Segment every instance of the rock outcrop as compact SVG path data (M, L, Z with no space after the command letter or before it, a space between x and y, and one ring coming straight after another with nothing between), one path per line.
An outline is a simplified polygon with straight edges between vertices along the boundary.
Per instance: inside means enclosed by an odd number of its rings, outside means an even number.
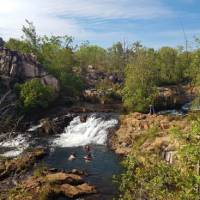
M197 95L197 91L194 89L192 90L188 85L184 86L180 86L174 85L175 86L162 87L158 87L158 94L155 102L155 106L157 110L164 110L171 109L180 108L187 103L192 101L195 97Z
M95 187L84 182L83 177L79 175L74 174L65 172L52 172L48 170L44 170L42 171L41 171L39 176L34 175L27 178L19 183L19 185L11 191L8 195L4 195L6 199L15 200L22 200L20 199L27 200L52 199L56 199L60 197L64 197L68 199L72 199L80 197L97 193Z
M173 141L173 145L168 133L172 127L178 127L184 131L188 131L189 127L188 120L183 117L168 116L158 115L153 115L137 113L133 113L133 114L122 116L120 120L120 126L117 132L113 134L110 141L111 146L115 151L116 153L120 154L125 155L129 154L132 150L135 141L140 137L146 134L151 134L150 131L156 128L156 135L153 135L152 140L144 140L144 142L140 144L140 150L145 152L156 151L158 150L161 154L162 158L167 160L171 163L171 158L169 158L175 150L177 145L175 141Z
M51 199L56 199L63 196L68 199L72 199L80 197L97 193L96 189L94 186L87 184L84 180L85 173L79 170L73 170L69 172L60 171L56 169L49 169L43 166L38 167L37 163L41 159L46 155L45 149L40 148L35 149L31 150L24 153L20 156L16 158L12 159L0 159L0 200L28 200Z
M0 181L1 181L7 178L13 174L17 174L21 172L22 171L26 171L35 164L35 162L44 157L46 154L45 150L41 148L37 148L30 152L26 152L20 156L14 159L10 160L0 160Z
M37 78L38 79L45 85L51 86L57 93L60 90L59 81L53 76L49 74L44 70L43 66L38 63L36 58L34 55L28 54L22 54L15 51L12 51L2 46L0 46L0 77L2 81L8 88L11 87L16 83L20 83L29 80Z

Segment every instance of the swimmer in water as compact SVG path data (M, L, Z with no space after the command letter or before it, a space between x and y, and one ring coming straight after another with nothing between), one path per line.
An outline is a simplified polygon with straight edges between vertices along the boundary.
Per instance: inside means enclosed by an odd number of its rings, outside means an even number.
M71 161L75 160L76 159L76 155L77 154L73 153L69 156L68 160Z
M92 156L91 153L88 153L86 157L85 155L84 158L86 161L91 161L92 160Z

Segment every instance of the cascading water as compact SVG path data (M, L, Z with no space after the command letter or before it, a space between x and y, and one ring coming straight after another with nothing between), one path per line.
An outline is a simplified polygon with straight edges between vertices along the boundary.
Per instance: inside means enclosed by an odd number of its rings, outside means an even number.
M25 134L9 139L3 141L0 145L0 154L9 157L14 157L21 153L28 147L35 147L40 146L49 148L49 152L45 158L41 162L50 168L54 168L61 170L71 171L73 169L84 170L88 175L86 179L91 185L95 185L98 189L99 194L96 196L88 199L99 199L109 200L114 198L117 193L116 188L112 181L113 175L120 173L121 169L119 164L120 158L105 145L107 141L109 130L116 127L118 120L117 114L110 113L106 114L94 114L88 115L87 119L81 120L83 117L75 117L65 129L62 134L51 137L43 137L37 138L36 134L34 134L41 125L30 127ZM88 154L82 146L90 144L92 158L91 162L86 162L84 157ZM74 152L76 155L76 159L69 162L68 157ZM87 200L85 196L84 200Z
M113 118L109 119L104 119L95 115L92 115L88 117L88 118L85 122L81 122L80 117L77 117L73 119L73 120L67 128L66 126L64 133L61 134L59 138L55 139L53 142L54 145L64 147L74 147L83 146L89 144L95 144L102 145L106 144L108 133L108 129L115 127L118 123L118 120Z
M20 155L23 151L29 147L29 144L26 138L23 135L19 135L13 138L8 139L4 141L0 142L0 147L4 149L8 149L6 150L2 153L0 155L4 157L14 157Z

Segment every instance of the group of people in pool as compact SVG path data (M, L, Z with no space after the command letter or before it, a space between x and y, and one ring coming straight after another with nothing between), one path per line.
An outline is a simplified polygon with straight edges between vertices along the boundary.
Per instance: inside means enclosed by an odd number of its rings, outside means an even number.
M91 161L92 160L91 147L88 145L87 144L84 148L84 150L86 154L83 158L84 158L85 161ZM71 161L75 160L77 158L76 153L72 153L69 157L68 160Z

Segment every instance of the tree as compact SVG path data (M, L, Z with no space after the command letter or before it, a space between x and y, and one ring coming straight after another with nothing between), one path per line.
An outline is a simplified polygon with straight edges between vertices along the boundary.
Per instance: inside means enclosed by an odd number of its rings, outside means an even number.
M95 69L99 69L104 70L106 69L106 58L107 60L106 55L107 57L105 49L102 48L96 45L91 45L88 43L81 45L77 51L76 52L76 56L82 70L85 71L86 71L89 65L93 66Z
M120 74L124 73L126 63L125 61L126 59L125 54L125 50L122 43L120 42L114 43L112 47L108 49L108 54L109 64L108 66L110 71L119 73Z
M173 84L177 82L179 78L178 77L179 75L176 69L176 68L177 50L169 47L163 47L158 51L157 60L157 67L159 71L160 80L160 84Z
M131 62L127 66L125 72L125 83L123 93L123 98L124 106L130 110L132 110L142 112L146 112L150 104L152 104L156 93L155 88L156 79L156 75L155 71L153 67L154 66L155 54L151 50L141 49L134 55Z
M199 76L200 70L200 49L199 49L193 53L192 56L192 60L190 65L188 69L187 70L187 74L190 80L191 84L191 86L194 86L192 87L199 85L200 83L200 74Z

